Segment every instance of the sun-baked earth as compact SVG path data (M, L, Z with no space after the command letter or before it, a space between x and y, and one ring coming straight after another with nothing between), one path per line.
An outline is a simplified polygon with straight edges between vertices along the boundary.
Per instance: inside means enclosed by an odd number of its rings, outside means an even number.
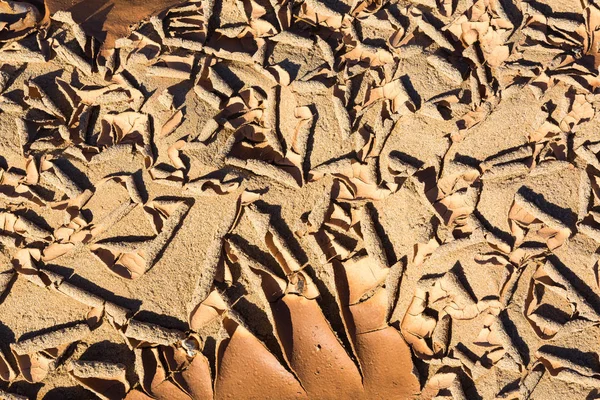
M28 2L0 1L0 399L236 399L316 399L320 400L403 399L600 399L600 283L599 279L600 207L600 6L591 0L199 0L35 0Z

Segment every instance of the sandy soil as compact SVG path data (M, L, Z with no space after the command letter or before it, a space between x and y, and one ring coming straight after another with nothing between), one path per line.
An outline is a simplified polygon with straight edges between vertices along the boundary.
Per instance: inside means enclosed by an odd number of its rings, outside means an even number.
M600 241L600 96L600 7L591 0L417 0L411 1L287 0L31 1L0 1L0 399L514 399L600 399L600 291L598 245Z

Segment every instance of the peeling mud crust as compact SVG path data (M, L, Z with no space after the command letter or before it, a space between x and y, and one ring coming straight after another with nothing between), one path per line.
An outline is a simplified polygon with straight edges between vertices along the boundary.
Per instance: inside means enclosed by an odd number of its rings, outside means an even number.
M0 399L501 399L600 398L600 158L599 116L600 6L590 0L430 0L396 1L295 0L25 1L0 0Z

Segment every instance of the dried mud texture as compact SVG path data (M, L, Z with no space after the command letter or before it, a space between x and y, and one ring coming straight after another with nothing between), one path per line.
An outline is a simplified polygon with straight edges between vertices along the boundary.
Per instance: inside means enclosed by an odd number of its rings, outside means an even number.
M600 96L600 5L591 0L198 0L123 1L0 0L0 399L320 399L600 399Z

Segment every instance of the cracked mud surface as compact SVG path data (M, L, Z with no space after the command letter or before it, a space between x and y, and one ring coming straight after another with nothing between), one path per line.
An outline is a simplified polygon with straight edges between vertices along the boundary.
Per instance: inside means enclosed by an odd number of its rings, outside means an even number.
M0 399L499 399L600 398L600 248L600 96L600 6L591 1L425 0L412 1L272 0L51 1L0 2Z

